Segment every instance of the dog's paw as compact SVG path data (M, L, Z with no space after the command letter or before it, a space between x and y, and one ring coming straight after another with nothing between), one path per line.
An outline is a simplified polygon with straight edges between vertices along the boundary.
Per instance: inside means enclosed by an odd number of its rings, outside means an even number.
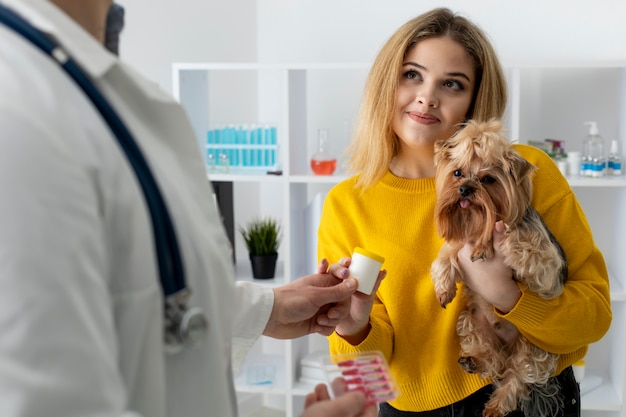
M478 369L476 364L472 357L467 357L463 356L458 359L458 362L465 371L469 373L477 373Z
M441 307L445 309L447 305L448 304L453 300L457 292L453 291L439 291L441 292L437 292L437 298Z
M473 263L480 260L487 260L492 258L494 254L494 250L491 244L484 245L486 244L477 245L475 246L470 258Z
M490 407L488 404L483 411L483 416L486 417L504 417L505 414L498 408Z
M485 260L486 258L486 254L483 252L484 253L472 254L471 259L472 262L475 262L479 260Z

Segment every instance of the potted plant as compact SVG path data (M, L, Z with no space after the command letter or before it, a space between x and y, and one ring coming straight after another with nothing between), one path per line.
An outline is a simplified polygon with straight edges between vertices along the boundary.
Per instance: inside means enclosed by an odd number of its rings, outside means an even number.
M257 218L248 223L245 228L239 225L239 231L244 240L248 250L254 278L262 278L260 279L274 278L276 263L278 255L278 249L281 238L281 228L277 221L270 216L265 218Z

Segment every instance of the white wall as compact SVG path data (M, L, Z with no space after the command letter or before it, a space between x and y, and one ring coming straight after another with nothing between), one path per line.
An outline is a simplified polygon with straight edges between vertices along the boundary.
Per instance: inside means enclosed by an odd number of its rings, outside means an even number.
M413 17L434 7L445 6L462 13L480 25L491 37L502 60L506 62L516 62L530 60L558 59L569 60L591 59L595 60L626 59L626 2L615 0L451 0L444 2L433 0L266 0L258 0L258 12L259 60L268 62L371 61L384 41L403 23Z
M166 91L171 92L172 79L171 64L175 62L253 62L257 60L256 27L256 1L249 0L115 0L125 7L125 27L122 33L120 51L122 58L141 73L157 83Z

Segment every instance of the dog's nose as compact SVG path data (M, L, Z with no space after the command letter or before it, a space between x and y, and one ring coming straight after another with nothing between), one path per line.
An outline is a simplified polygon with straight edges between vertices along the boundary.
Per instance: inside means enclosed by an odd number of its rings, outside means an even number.
M470 196L474 191L473 187L466 185L461 185L459 188L459 192L461 196L466 197Z

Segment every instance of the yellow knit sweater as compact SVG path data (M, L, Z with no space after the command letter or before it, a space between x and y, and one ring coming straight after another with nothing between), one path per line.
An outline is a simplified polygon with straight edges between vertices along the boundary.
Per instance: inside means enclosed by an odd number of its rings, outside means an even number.
M361 194L354 188L355 178L350 178L335 186L326 197L319 232L318 256L333 262L351 254L354 247L359 246L379 254L385 258L384 268L388 273L377 293L370 319L371 331L361 344L353 346L335 333L329 337L331 353L379 350L385 354L402 394L391 403L395 408L406 411L424 411L446 406L462 399L490 382L465 372L457 363L460 348L455 329L457 318L462 308L462 297L457 297L443 310L439 305L435 296L429 270L442 243L434 224L435 184L433 178L410 180L399 178L388 172L377 184ZM602 254L595 245L587 220L566 180L560 174L556 166L543 151L524 145L516 145L517 150L530 162L539 168L535 178L533 204L565 250L568 262L569 274L564 293L553 301L542 300L532 292L524 291L516 307L503 317L513 323L531 342L548 351L561 354L558 372L585 355L588 344L599 340L609 328L611 317L608 274Z

